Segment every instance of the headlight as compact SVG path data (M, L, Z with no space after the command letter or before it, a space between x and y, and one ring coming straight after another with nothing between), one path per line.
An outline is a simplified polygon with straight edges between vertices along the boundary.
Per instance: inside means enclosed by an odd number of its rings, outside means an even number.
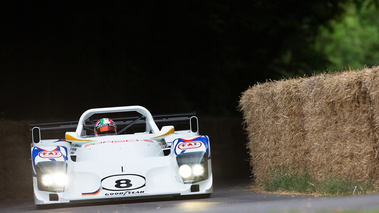
M177 161L179 169L179 173L182 178L184 183L193 183L198 182L204 180L208 178L208 156L206 152L187 152L189 153L184 153L177 155Z
M66 166L67 168L66 162L48 161L44 162L39 162L36 166L38 188L43 191L51 191L49 192L63 191L68 182L68 178L66 174Z
M53 186L62 187L66 185L68 179L66 174L62 173L57 173L53 174L43 174L41 177L41 182L44 186L48 187Z
M183 179L184 177L185 179L191 177L192 175L195 176L200 176L204 174L204 167L200 164L194 164L192 167L186 164L179 166L179 172Z
M183 165L182 164L179 168L179 171L180 175L184 178L189 178L191 176L192 172L192 170L190 166L186 164Z
M52 175L48 174L45 174L41 176L41 183L45 186L52 186L54 182L53 179Z
M194 176L200 176L204 174L204 168L203 166L199 164L195 164L192 168Z
M67 179L68 181L67 175L63 173L58 173L53 175L54 179L54 183L58 186L65 186L67 183Z

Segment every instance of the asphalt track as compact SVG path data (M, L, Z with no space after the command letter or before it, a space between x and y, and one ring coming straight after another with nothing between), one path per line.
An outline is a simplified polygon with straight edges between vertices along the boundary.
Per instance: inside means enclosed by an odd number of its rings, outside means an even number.
M379 195L369 195L326 198L317 198L310 196L269 194L255 193L249 189L249 181L245 179L228 179L230 180L215 181L214 192L210 198L173 199L169 198L154 200L122 201L85 204L64 205L40 209L36 208L32 200L6 201L0 203L0 212L52 212L63 213L76 212L80 213L89 212L105 213L158 212L170 213L185 212L207 212L212 213L233 212L237 213L246 212L307 212L330 211L338 211L347 210L351 211L379 209Z

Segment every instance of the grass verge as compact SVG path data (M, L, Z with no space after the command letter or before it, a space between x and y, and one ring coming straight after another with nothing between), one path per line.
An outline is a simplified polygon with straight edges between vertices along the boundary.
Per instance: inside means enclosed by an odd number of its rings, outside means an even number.
M313 194L321 196L338 196L353 195L374 193L378 193L379 191L373 183L362 183L358 182L348 179L341 179L329 178L325 180L321 181L316 179L310 174L305 170L282 168L277 168L271 172L271 178L261 184L261 188L266 191L273 192L281 192L279 191L292 192L306 194Z

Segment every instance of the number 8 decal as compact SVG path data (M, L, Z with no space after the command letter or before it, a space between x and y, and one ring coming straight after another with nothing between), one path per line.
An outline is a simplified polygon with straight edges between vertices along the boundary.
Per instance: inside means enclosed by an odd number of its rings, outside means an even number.
M118 188L128 188L132 186L131 181L132 180L126 179L118 179L120 180L116 180L115 183L116 183L115 187Z
M145 177L137 174L117 174L115 175L107 176L101 180L103 189L111 191L126 191L138 189L146 186L146 181Z

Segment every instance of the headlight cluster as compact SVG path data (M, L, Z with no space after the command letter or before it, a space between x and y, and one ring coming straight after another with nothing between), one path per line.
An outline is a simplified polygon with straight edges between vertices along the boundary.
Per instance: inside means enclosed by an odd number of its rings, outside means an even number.
M190 152L188 153L184 153L177 156L177 161L179 169L179 173L185 183L192 183L204 180L208 177L208 160L207 153L203 152Z
M180 175L184 178L188 178L192 176L202 176L204 173L204 169L203 165L199 164L196 164L191 167L190 165L184 164L179 167L179 171Z
M55 173L51 174L43 174L41 177L41 181L42 185L46 186L47 187L55 186L58 187L62 187L66 185L68 180L67 175L64 173Z
M39 162L36 166L38 188L43 191L52 191L50 192L62 191L65 189L64 188L68 182L68 178L66 174L66 167L67 167L65 162L50 161L48 162Z

